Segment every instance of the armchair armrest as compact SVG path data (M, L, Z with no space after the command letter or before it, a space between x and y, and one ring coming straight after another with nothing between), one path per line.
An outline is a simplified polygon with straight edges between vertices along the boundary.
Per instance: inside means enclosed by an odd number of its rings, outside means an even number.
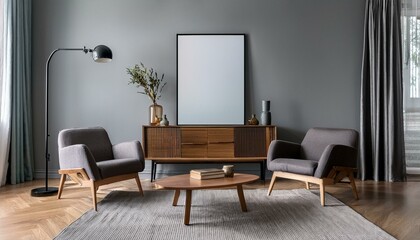
M299 158L301 146L300 144L286 141L278 140L273 140L270 144L267 155L267 163L268 163L274 159L279 158Z
M102 179L94 157L88 148L85 144L76 144L78 145L73 145L62 148L59 149L59 157L60 169L83 168L92 180L97 180Z
M334 166L350 167L353 168L357 167L357 149L346 145L330 144L325 149L318 163L318 166L315 172L314 176L318 178L326 177Z
M112 149L113 151L114 157L115 159L130 158L138 159L142 165L142 169L144 169L145 165L145 163L143 151L141 144L139 141L132 141L130 142L125 142L113 145Z
M143 165L144 167L144 156L142 147L140 142L138 141L133 141L129 142L125 142L113 145L112 150L113 150L113 154L115 159L130 158L134 158L139 160Z

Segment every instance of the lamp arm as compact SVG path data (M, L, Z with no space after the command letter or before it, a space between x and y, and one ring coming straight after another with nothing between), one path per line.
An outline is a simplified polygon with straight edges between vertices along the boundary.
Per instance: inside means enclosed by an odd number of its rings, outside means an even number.
M55 53L59 51L83 51L85 54L92 51L91 49L88 49L85 47L81 48L60 48L56 49L50 54L46 63L45 94L45 160L46 164L45 173L45 187L48 192L48 163L50 160L49 147L48 149L49 137L50 135L48 129L49 124L48 115L48 106L49 78L49 65L52 58Z

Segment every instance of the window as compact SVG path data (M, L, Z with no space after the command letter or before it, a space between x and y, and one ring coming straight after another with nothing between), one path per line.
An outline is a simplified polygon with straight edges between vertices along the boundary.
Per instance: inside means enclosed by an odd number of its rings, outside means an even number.
M407 169L408 173L420 173L420 0L402 0L401 25L402 38L403 62L404 100L404 119L405 141Z
M407 92L407 97L412 98L420 98L420 78L419 73L420 41L420 16L417 16L417 6L413 6L417 4L417 1L411 1L407 0L403 2L410 2L403 5L402 14L402 30L403 60L403 70L404 79L407 84L405 85Z

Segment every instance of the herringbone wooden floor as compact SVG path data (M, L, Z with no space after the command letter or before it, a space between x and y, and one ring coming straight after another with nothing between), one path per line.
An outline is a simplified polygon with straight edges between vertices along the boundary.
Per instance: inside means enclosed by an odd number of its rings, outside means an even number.
M61 200L57 200L55 196L36 198L30 196L30 189L43 186L43 181L38 180L18 185L10 185L0 188L0 239L50 239L92 207L89 189L85 189L74 186L69 187L65 189ZM388 183L367 181L363 182L357 182L358 191L361 199L357 201L353 199L352 192L347 186L342 184L325 188L328 192L348 205L368 219L399 239L420 239L420 178L411 178L412 182L398 183ZM110 191L121 190L136 191L135 180L130 180L101 187L98 192L98 200L103 199ZM294 181L281 179L275 184L275 189L284 189L303 188L304 184ZM144 192L156 190L156 186L148 180L142 180ZM253 184L247 185L244 188L268 188L268 182L259 181ZM51 179L50 186L58 186L58 179Z

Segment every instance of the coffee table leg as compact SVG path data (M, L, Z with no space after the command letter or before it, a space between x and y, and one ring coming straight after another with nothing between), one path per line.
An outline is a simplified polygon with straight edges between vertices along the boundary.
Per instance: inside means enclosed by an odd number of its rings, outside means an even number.
M184 223L185 225L189 225L190 219L191 203L192 194L192 190L186 190L186 194L185 209Z
M179 189L175 190L175 191L173 199L173 206L177 206L178 198L179 200L180 190Z
M247 212L246 202L245 201L242 185L237 185L237 191L241 207L241 208L243 212Z

